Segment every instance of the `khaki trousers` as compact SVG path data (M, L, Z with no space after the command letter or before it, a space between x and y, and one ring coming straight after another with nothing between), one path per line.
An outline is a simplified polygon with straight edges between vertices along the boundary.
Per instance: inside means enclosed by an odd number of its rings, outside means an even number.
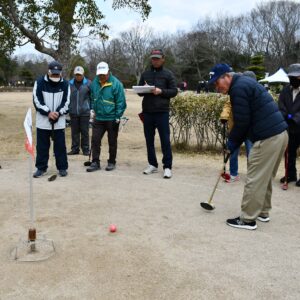
M248 158L248 168L247 175L241 207L241 219L245 221L253 221L260 215L268 216L270 209L271 211L272 182L272 178L275 177L282 158L288 143L288 135L286 131L282 132L282 133L264 140L258 141L254 143Z

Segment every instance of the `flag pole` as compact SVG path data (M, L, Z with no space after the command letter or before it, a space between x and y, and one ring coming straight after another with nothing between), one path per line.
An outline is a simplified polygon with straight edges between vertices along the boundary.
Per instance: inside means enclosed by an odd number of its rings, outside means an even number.
M31 155L29 155L29 200L30 214L30 218L31 226L33 229L35 220L34 215L33 196L33 183L32 176L33 170L32 166L33 160Z
M33 194L33 186L32 175L33 153L33 149L32 128L32 121L31 108L29 108L26 115L24 122L24 126L26 133L26 141L25 145L26 149L29 153L29 199L30 221L30 227L28 231L28 242L30 245L31 252L36 250L35 244L36 238L36 230L34 224L34 215Z

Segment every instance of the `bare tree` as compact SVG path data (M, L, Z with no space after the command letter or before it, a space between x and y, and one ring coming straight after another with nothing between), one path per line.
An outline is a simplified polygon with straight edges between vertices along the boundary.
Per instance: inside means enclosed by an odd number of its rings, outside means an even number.
M286 66L293 62L295 62L299 57L297 53L297 35L300 31L300 3L295 1L271 1L260 4L250 12L248 23L248 43L252 52L260 52L269 58L267 63L271 69L275 69L279 66Z
M145 68L147 63L152 41L153 41L153 34L152 29L144 25L138 24L130 29L120 34L120 38L122 46L122 51L126 58L132 74L136 77L136 81L138 82L142 73Z
M17 45L21 46L29 42L34 44L36 50L49 55L54 58L62 62L65 66L65 71L68 72L68 66L71 55L71 50L75 48L78 41L84 32L88 35L95 35L105 37L107 26L101 22L104 17L97 5L95 0L46 0L42 1L26 0L0 0L0 46L11 51ZM128 7L137 11L142 15L143 19L149 15L151 8L147 0L135 1L137 0L112 0L112 9Z

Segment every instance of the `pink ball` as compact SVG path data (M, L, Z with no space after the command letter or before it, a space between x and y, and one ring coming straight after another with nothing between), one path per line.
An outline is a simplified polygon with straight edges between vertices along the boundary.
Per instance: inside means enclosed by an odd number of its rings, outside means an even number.
M112 232L116 232L117 230L117 229L116 225L112 224L109 226L109 231Z

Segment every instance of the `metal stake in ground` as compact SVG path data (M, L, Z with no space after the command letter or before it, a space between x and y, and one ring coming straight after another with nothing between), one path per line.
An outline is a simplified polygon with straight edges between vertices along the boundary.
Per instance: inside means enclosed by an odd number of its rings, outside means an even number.
M224 177L221 175L223 175L222 171L224 170L224 165L221 171L221 173L218 177L217 181L214 187L210 197L208 201L206 202L201 202L200 205L203 209L210 211L215 209L215 206L211 203L213 199L214 194L216 190L221 177ZM225 166L230 156L230 152L225 158L224 160L224 164Z
M52 126L51 137L52 141L52 145L51 145L53 149L53 153L50 154L50 159L51 169L52 169L54 165L53 160L53 156L55 155L54 150L54 125L53 121L51 122ZM55 171L55 174L52 170L50 171L54 173L52 174L48 177L48 181L53 181L57 178L57 174Z

